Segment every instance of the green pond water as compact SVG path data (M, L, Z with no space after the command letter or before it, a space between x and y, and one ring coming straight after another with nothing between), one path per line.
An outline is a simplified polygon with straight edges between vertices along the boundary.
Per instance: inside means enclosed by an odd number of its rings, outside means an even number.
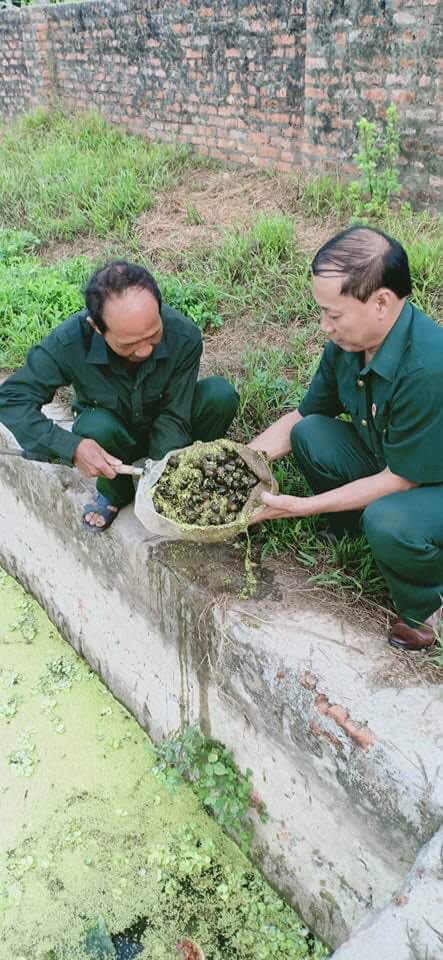
M186 784L172 796L153 773L154 754L150 739L51 625L43 611L12 578L0 571L0 960L129 960L168 960L192 957L189 941L199 946L206 960L296 960L327 957L327 951L309 935L293 911L274 893L231 840L203 810Z

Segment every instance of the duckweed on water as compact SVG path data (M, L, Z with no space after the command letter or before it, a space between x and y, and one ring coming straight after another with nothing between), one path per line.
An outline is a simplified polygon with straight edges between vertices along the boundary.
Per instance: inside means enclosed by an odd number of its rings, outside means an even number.
M156 759L150 741L132 718L52 628L42 611L35 604L36 634L28 643L12 626L26 596L14 580L0 577L0 913L1 933L0 960L132 960L170 960L178 956L176 944L196 946L207 960L296 960L326 957L325 948L311 938L293 911L275 894L234 844L204 812L188 786L181 786L172 797L151 771Z

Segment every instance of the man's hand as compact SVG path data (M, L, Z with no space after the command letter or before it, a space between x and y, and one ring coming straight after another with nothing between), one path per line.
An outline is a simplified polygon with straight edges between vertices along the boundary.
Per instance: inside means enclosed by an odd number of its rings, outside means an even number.
M117 475L117 467L121 465L122 461L106 452L94 439L83 439L78 446L73 457L73 464L85 475L91 477L105 477L109 479L114 479Z
M291 518L308 516L311 512L308 503L308 498L299 497L284 495L274 495L267 493L262 493L262 502L266 505L262 512L255 517L253 521L255 523L276 519L291 517Z
M327 513L333 513L356 510L362 511L369 504L381 497L409 490L417 486L405 478L401 477L390 472L389 468L385 468L377 474L350 482L342 486L323 493L305 497L298 497L281 495L275 496L268 493L262 493L262 500L266 506L264 510L254 518L254 523L266 520L288 517L305 517Z

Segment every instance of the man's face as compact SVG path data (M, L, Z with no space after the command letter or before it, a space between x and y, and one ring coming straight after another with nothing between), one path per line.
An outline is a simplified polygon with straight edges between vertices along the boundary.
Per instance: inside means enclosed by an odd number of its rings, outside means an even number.
M383 289L375 291L365 303L349 295L343 296L340 291L344 280L343 276L326 277L313 276L313 293L321 311L321 329L337 346L346 351L353 352L368 351L378 347L386 334L385 326L389 299Z
M120 294L106 297L102 311L102 318L106 325L106 329L102 335L113 352L133 363L140 363L149 357L161 339L163 331L163 326L158 305L154 296L144 288L138 287L130 287Z

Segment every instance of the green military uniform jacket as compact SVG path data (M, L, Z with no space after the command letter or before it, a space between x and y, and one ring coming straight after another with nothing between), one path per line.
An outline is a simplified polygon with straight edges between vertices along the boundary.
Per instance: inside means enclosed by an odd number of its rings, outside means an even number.
M150 356L138 366L134 374L130 373L120 357L111 351L106 342L88 323L86 309L70 317L29 352L25 366L9 377L0 388L0 421L5 424L27 451L45 459L59 459L70 463L82 438L63 429L43 415L40 408L51 401L57 388L63 385L73 385L76 393L73 409L77 413L89 407L105 408L120 417L128 428L138 432L144 428L149 434L149 453L155 459L160 459L168 450L185 446L191 442L191 409L202 349L202 338L197 326L178 312L164 305L161 312L164 327L161 341Z
M396 322L371 361L365 366L364 354L344 351L332 342L328 343L323 353L319 367L299 408L302 417L315 413L335 417L344 413L349 415L358 434L375 458L381 470L387 466L391 472L419 485L443 483L443 329L409 302L406 301Z

